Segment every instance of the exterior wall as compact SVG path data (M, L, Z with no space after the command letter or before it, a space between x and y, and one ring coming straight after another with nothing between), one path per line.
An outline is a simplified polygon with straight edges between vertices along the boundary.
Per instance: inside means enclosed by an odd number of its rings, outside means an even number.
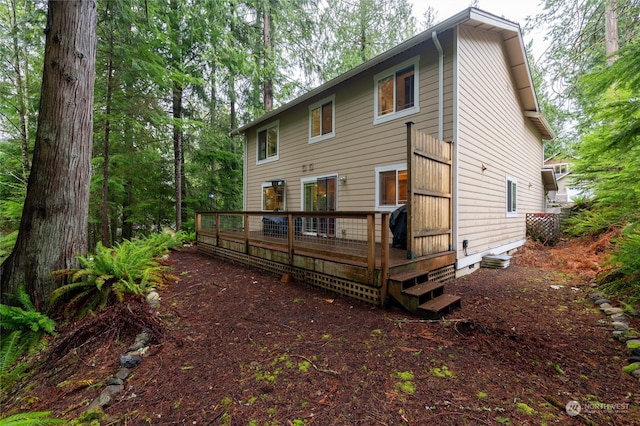
M475 266L483 255L503 253L522 244L525 239L525 213L544 211L544 192L541 179L543 148L539 134L523 113L499 33L461 26L458 32L457 55L458 101L457 144L457 201L458 223L456 245L459 270ZM517 215L509 218L506 211L506 177L517 179ZM467 257L462 247L463 240L468 240Z
M373 68L300 105L285 111L274 118L246 131L245 198L246 202L245 209L251 211L261 211L261 184L272 179L284 179L286 183L286 210L302 211L302 180L333 175L347 178L345 184L337 183L337 211L375 211L375 167L406 163L406 121L413 121L417 128L435 136L438 132L438 56L433 42L429 40L386 63ZM406 60L420 54L419 77L420 112L374 126L374 75ZM309 144L309 105L335 94L335 138ZM449 31L439 37L445 51L444 114L444 137L451 141L453 124L453 54L453 32ZM257 128L279 120L279 160L267 163L256 165L256 150Z

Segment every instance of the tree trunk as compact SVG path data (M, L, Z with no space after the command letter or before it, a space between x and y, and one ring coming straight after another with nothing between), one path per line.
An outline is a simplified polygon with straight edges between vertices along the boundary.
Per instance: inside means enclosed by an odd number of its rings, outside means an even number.
M15 75L15 82L17 90L17 104L19 117L21 158L23 178L26 182L30 171L29 144L29 125L28 92L28 74L29 70L27 60L27 54L26 49L23 51L25 64L22 68L21 57L21 50L19 45L18 34L19 29L17 20L15 0L11 0L11 16L10 20L13 45L13 54L14 62L13 67ZM25 76L23 81L23 71Z
M616 53L618 50L618 36L617 13L617 0L608 0L606 4L606 13L605 24L606 40L605 47L608 65L612 65L616 59Z
M183 164L182 131L181 123L182 115L182 111L183 89L178 83L174 83L173 92L173 117L174 121L173 130L174 160L174 168L176 207L176 232L182 229L182 181L183 175L182 168Z
M114 46L113 39L113 28L111 28L111 32L109 40L109 57L107 75L107 88L105 114L104 143L103 156L102 179L101 222L101 239L102 245L106 247L110 246L109 233L109 196L108 185L109 181L110 141L110 120L113 85L113 50Z
M48 11L42 88L32 167L27 187L27 192L17 240L13 251L0 268L0 282L4 299L8 293L14 293L23 283L37 305L45 303L56 286L51 271L77 266L76 255L87 253L88 216L93 116L92 112L95 75L96 34L96 2L87 0L71 1L51 1L48 5Z

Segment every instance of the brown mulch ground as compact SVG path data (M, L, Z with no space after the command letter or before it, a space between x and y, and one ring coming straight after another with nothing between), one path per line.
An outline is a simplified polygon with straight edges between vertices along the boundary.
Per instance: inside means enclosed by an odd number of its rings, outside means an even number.
M51 410L57 416L73 419L100 393L106 379L118 370L118 359L146 322L154 340L141 365L135 369L113 404L104 410L113 424L302 425L369 425L600 424L625 425L640 424L640 382L621 371L626 361L624 345L611 338L612 327L587 297L593 290L589 282L601 268L608 241L573 240L551 249L533 243L518 252L507 270L482 269L447 284L446 292L463 295L462 308L450 315L447 321L428 322L414 318L397 308L384 310L297 283L280 283L280 277L199 254L193 248L170 254L176 280L161 291L162 301L159 310L146 320L135 302L97 321L75 324L92 332L75 342L71 326L61 331L52 348L65 338L74 344L42 364L43 368L4 403L1 412ZM589 412L577 417L567 416L564 407L570 400L578 400ZM609 410L597 404L610 404Z

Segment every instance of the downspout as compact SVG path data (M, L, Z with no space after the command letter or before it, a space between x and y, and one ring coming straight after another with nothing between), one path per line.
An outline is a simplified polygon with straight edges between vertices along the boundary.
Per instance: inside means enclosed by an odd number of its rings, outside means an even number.
M443 81L444 77L443 62L443 50L441 45L437 36L437 32L433 30L432 36L435 46L438 52L438 139L442 141L443 139Z

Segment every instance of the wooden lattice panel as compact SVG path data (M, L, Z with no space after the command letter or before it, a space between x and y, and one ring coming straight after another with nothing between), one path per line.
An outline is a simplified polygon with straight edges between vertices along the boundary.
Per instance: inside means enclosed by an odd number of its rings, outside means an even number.
M428 272L428 281L443 282L451 280L455 278L456 271L455 270L455 265L450 265Z
M527 235L531 237L531 238L544 244L553 245L559 241L561 233L560 228L560 219L558 214L544 213L528 213L526 216L526 227Z

